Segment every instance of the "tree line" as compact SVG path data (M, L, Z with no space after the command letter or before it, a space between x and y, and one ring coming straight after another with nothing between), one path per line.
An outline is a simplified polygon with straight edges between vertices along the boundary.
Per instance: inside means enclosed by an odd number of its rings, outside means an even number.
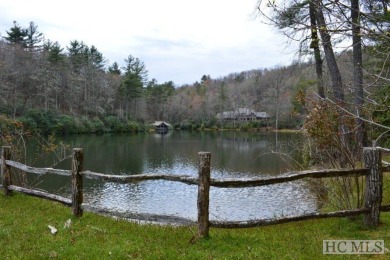
M107 60L95 45L89 45L79 40L70 41L68 46L63 47L56 41L46 40L33 21L26 27L22 27L15 21L13 26L6 31L5 35L0 41L0 81L1 87L0 112L14 118L20 118L31 127L43 131L72 132L80 128L84 131L103 131L119 123L124 132L128 121L135 122L139 125L157 120L165 120L183 127L197 128L203 126L216 126L215 114L224 110L245 107L267 111L267 102L256 104L260 100L272 95L272 87L268 83L260 85L264 80L259 79L269 72L265 70L256 70L232 74L218 79L212 79L207 75L203 75L199 82L178 87L171 81L160 84L154 79L149 80L146 65L138 58L129 55L124 60L125 65L121 68L116 61L109 65Z
M381 99L388 84L388 42L387 11L382 2L365 3L364 10L372 10L364 17L376 17L377 21L359 18L370 31L363 26L365 34L358 33L361 38L361 52L354 50L354 44L340 52L336 52L338 35L342 35L344 39L353 39L353 25L351 7L342 1L334 1L284 1L284 5L276 5L274 1L265 1L272 12L267 13L268 18L291 39L297 38L301 41L299 53L303 59L295 61L290 65L232 73L219 78L212 78L206 73L196 82L178 87L172 81L161 83L149 78L146 66L139 58L129 55L125 58L123 68L116 61L110 64L96 46L87 44L80 40L73 40L64 48L57 41L46 40L33 21L25 28L15 22L0 41L0 113L15 118L21 118L25 123L37 128L47 125L46 131L69 132L77 132L79 128L84 132L105 131L112 129L120 131L136 130L155 120L164 120L184 129L232 127L229 122L216 121L215 114L244 107L269 113L275 128L302 127L309 109L304 101L315 94L324 99L330 99L349 111L384 124L388 118L383 109L388 103L388 99ZM265 14L260 2L258 11ZM321 9L325 19L321 26ZM357 125L363 125L357 116ZM258 127L258 123L252 123L252 127ZM331 58L326 58L330 50ZM362 88L366 96L361 95Z
M98 120L108 116L114 116L125 121L131 120L142 123L149 119L144 112L150 111L156 114L155 103L151 102L161 96L161 92L171 92L174 87L173 82L158 84L156 80L148 81L148 72L144 63L139 59L130 55L124 59L126 65L120 68L116 61L111 66L107 65L108 61L94 45L89 46L82 41L76 40L70 41L69 46L63 47L56 41L44 40L44 34L39 31L37 25L32 21L25 29L16 22L6 33L0 41L0 81L1 87L0 112L16 118L30 114L42 113L46 114L55 113L77 117L82 116Z

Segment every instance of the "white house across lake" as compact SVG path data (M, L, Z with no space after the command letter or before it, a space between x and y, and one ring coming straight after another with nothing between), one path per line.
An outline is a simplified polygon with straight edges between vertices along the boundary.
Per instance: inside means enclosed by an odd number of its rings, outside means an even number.
M255 110L247 108L238 108L233 111L225 111L221 113L217 113L216 118L220 120L233 121L243 121L241 122L250 121L259 121L263 120L267 121L270 117L268 113L266 112L256 112Z

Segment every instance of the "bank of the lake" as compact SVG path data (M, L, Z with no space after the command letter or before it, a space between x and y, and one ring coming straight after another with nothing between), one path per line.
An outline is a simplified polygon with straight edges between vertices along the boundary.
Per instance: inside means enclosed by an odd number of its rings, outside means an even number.
M154 130L150 123L143 120L137 120L110 115L83 115L63 114L57 111L51 110L29 109L18 116L14 118L11 114L0 114L0 124L6 125L10 120L17 124L21 125L24 131L46 135L88 134L99 133L123 133L146 132L153 132ZM254 121L248 122L222 123L215 119L211 119L204 123L194 120L186 120L183 122L173 123L173 129L188 131L226 131L259 132L266 132L275 130L273 126L262 122ZM290 128L296 126L289 126Z
M195 240L196 227L183 227L143 225L101 216L86 212L83 217L77 219L72 217L69 208L54 202L16 193L12 197L0 196L0 254L4 259L103 259L255 259L329 259L322 254L322 240L327 239L384 239L386 248L390 243L390 213L381 213L381 224L376 231L364 228L361 218L353 220L343 218L306 221L258 228L225 230L221 229L211 229L211 235L209 239ZM332 259L356 259L356 255L332 256ZM56 227L59 232L55 235L51 235L48 225ZM69 219L73 220L70 228L64 228L64 223ZM385 255L379 255L377 259L385 259L389 257L388 249ZM361 254L361 258L369 257Z

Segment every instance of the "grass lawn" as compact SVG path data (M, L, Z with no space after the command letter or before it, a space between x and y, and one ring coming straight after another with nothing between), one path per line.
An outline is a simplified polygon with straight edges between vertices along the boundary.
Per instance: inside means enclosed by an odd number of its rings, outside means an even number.
M356 259L357 255L347 256L322 256L322 239L385 239L385 247L390 247L390 213L381 213L381 226L375 230L371 230L364 227L361 218L353 220L336 218L337 219L315 220L249 229L211 229L210 238L197 240L193 239L196 232L196 227L182 227L143 225L101 216L86 212L82 218L73 218L69 208L58 203L15 193L10 197L0 195L0 259L48 259L52 258L67 259L255 259ZM361 257L372 257L376 259L385 259L390 258L390 253L386 251L386 255L366 256ZM59 232L55 235L51 235L48 225L56 227ZM64 224L69 218L73 220L70 228L65 228Z

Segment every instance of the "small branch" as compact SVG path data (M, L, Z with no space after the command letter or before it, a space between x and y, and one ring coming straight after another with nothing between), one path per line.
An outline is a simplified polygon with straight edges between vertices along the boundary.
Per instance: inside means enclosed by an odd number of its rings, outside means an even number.
M351 112L350 112L346 109L338 105L334 102L328 98L324 99L335 105L341 110L347 114L351 116L356 119L359 119L367 123L378 126L379 127L383 128L387 130L390 130L390 127L388 127L384 125L379 124L371 120L366 119L362 117L360 117Z
M386 134L390 132L390 130L388 130L380 134L378 138L373 142L373 145L374 147L377 146L378 141Z

